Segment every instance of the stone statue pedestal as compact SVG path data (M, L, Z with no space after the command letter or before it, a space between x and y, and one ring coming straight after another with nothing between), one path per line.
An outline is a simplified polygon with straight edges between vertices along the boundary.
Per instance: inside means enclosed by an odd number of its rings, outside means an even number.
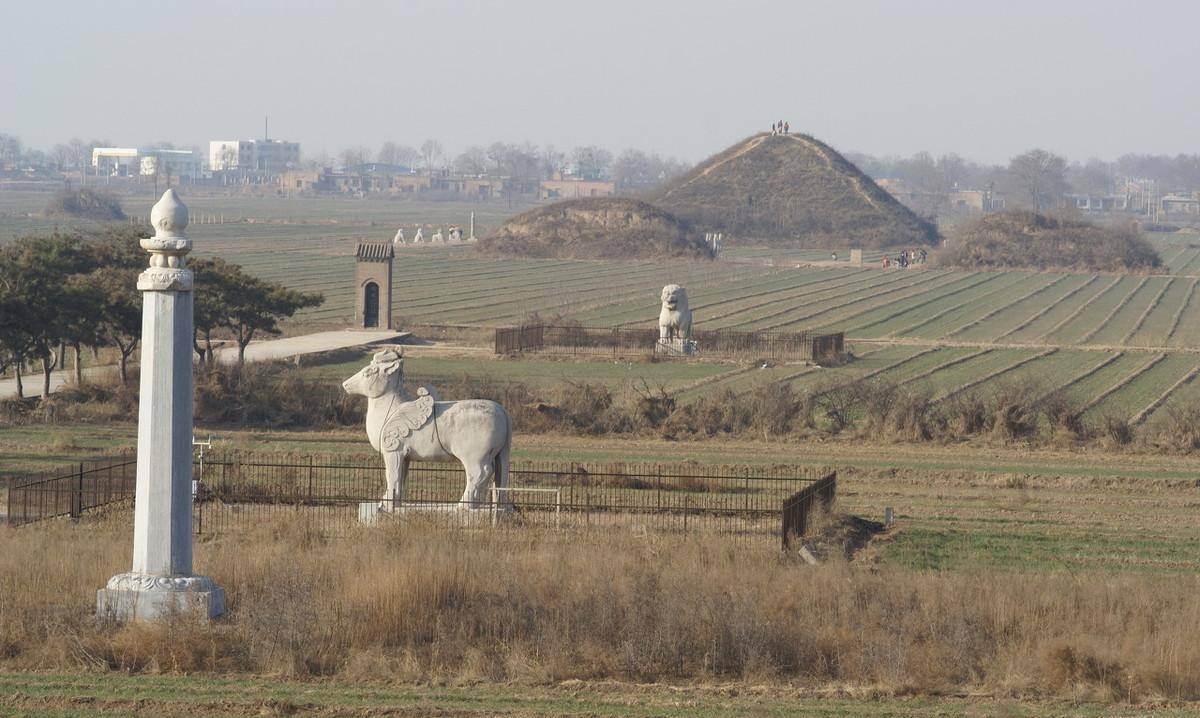
M462 527L493 525L501 518L513 513L512 504L501 504L497 506L487 504L465 509L462 504L457 502L434 503L402 502L394 508L386 509L381 506L381 502L360 502L358 509L358 519L360 524L368 526L380 524L387 521L400 521L408 519L433 522Z
M108 581L107 586L97 592L97 615L102 619L121 621L140 620L152 620L173 615L178 615L207 620L222 615L225 610L225 591L206 576L163 576L129 572L114 576Z
M696 352L696 347L695 342L679 338L672 339L659 339L656 345L655 353L671 356L693 356Z

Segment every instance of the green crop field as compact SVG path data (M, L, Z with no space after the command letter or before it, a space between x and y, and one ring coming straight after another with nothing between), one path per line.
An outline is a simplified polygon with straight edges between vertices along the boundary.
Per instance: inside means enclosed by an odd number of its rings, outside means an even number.
M1130 718L1147 715L1143 706L1081 704L1077 701L1020 701L1002 698L956 698L890 697L885 706L877 695L862 697L823 697L761 687L743 692L720 686L643 685L575 680L544 685L471 685L404 684L392 682L308 681L236 676L133 676L98 673L7 673L0 676L0 714L28 716L125 716L148 713L156 716L337 715L455 716L461 718L507 715L535 718L570 715L633 718L652 716L659 718L771 718L796 715L848 718L887 716L894 718L1043 718ZM1153 708L1153 715L1162 718L1190 716L1191 706Z
M402 324L506 325L533 315L570 318L591 326L652 325L657 314L657 290L672 281L688 287L698 328L845 331L850 338L919 340L934 343L992 343L1200 350L1200 323L1191 320L1197 275L1120 277L1019 272L967 272L932 268L882 269L879 252L868 253L864 267L851 266L842 250L836 263L825 250L774 250L758 247L730 248L719 262L619 262L501 259L478 257L469 246L401 248L395 274L395 313ZM464 224L474 211L480 235L520 208L498 203L420 202L324 198L304 199L188 196L195 219L189 231L198 255L219 255L261 276L325 295L326 303L299 316L300 324L328 326L347 324L353 313L354 242L361 240L388 241L398 226ZM22 232L49 230L60 223L37 215L48 198L45 192L0 193L0 243ZM1156 239L1171 273L1200 272L1200 247L1193 234ZM150 198L124 198L131 213Z
M984 390L1011 381L1033 381L1088 405L1088 416L1118 415L1142 421L1196 393L1190 373L1200 352L1200 243L1196 234L1155 235L1169 275L1145 276L881 268L881 252L867 252L864 267L851 266L843 249L834 263L828 251L730 247L721 261L620 262L486 258L466 246L402 248L396 259L394 311L400 325L511 325L533 315L578 321L591 326L654 326L658 310L657 291L672 281L687 286L698 329L843 331L859 359L836 369L697 363L686 365L533 361L472 365L470 360L412 362L409 373L437 384L473 374L545 387L586 379L617 386L635 380L676 390L685 403L725 387L739 393L782 382L798 390L864 378L919 387L937 397L968 389ZM473 211L480 235L520 208L499 203L421 202L327 198L306 199L186 196L195 217L189 230L198 255L220 255L266 278L325 295L326 303L299 316L288 331L347 325L353 313L354 243L360 240L388 241L398 226L465 224ZM49 196L44 192L0 192L0 243L22 232L51 230L58 222L37 216ZM153 199L148 195L123 199L131 215Z

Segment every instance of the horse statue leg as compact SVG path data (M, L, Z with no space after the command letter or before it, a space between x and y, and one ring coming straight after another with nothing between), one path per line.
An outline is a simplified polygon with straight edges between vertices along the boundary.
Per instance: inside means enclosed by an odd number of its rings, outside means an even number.
M486 457L479 461L469 461L465 459L461 460L467 475L467 483L460 503L467 508L482 508L489 503L488 487L495 472L494 464L490 457Z
M385 472L387 486L381 504L381 508L386 511L397 510L403 497L404 484L407 466L407 457L401 451L384 452Z

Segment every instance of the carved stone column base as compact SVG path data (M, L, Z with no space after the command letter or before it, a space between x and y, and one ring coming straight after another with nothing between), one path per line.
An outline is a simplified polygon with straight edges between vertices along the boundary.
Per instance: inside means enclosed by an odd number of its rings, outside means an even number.
M222 615L225 611L225 591L206 576L157 576L130 572L113 576L104 588L97 591L97 614L100 618L125 622L135 620L153 620L174 615L190 616L206 620Z

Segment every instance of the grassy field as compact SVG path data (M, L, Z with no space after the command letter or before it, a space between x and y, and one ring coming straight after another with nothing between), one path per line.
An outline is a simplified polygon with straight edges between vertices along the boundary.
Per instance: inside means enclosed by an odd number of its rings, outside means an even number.
M692 460L704 463L789 464L836 468L841 478L839 506L852 513L878 519L887 505L895 508L900 529L879 548L882 563L926 570L1058 570L1188 572L1200 571L1200 517L1197 507L1195 476L1200 475L1200 459L1094 451L1031 450L1023 447L894 444L864 445L852 440L828 442L713 440L689 442L607 437L602 438L517 434L513 455L519 460L623 462ZM19 475L135 444L136 426L130 425L0 427L0 463L7 473ZM213 437L217 448L300 454L361 453L370 449L359 430L309 432L212 430L199 426L196 434Z
M1134 707L1079 704L1075 702L1023 702L985 697L932 699L893 697L883 703L884 694L818 696L802 690L759 688L741 691L727 686L658 686L599 682L569 681L547 686L479 685L406 685L191 676L125 676L109 674L9 674L0 674L0 715L27 716L228 716L265 715L328 716L511 716L527 718L570 715L621 718L716 718L793 716L899 718L1045 718L1121 718L1152 715L1161 718L1192 715L1193 706Z

